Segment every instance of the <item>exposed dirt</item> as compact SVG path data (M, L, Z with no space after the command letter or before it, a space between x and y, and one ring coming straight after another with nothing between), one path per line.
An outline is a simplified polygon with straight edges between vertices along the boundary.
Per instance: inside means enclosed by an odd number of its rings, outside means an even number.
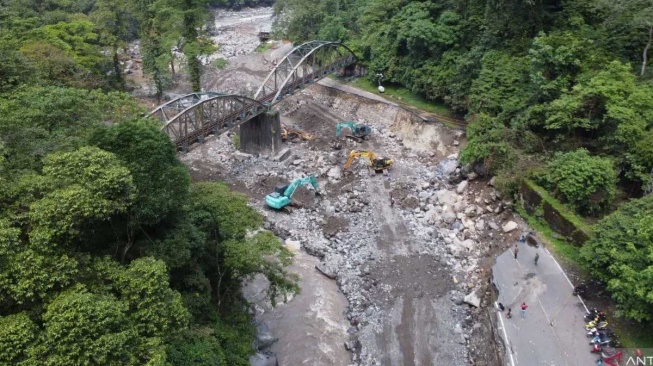
M331 216L325 217L325 222L321 226L324 236L329 237L335 236L335 234L348 231L349 221L347 218L341 217Z

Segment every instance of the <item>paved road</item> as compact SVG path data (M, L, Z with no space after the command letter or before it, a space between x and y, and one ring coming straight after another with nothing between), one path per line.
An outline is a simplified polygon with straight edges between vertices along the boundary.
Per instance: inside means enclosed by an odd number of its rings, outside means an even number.
M514 246L508 251L499 256L493 270L493 281L499 291L498 302L503 304L506 309L512 308L513 318L507 319L505 313L497 312L499 332L506 342L505 364L513 366L573 366L596 365L596 356L590 353L589 341L585 335L583 318L585 311L584 305L577 297L571 296L573 287L558 264L544 247L536 248L525 243L516 243L519 248L517 261L514 257ZM525 319L521 318L519 309L523 301L528 305ZM533 262L536 252L540 256L537 267Z
M340 90L341 91L366 98L395 106L399 106L398 104L388 100L377 94L373 93L350 86L337 81L330 78L323 78L316 83L328 87Z

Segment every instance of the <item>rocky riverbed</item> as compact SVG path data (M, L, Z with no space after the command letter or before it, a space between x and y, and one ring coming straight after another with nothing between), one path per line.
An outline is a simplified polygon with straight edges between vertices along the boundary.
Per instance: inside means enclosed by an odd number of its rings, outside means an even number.
M326 280L333 278L348 302L340 320L333 314L323 318L308 317L314 328L336 336L323 338L317 346L310 340L311 326L305 327L306 336L293 343L292 352L285 353L284 340L279 338L278 358L288 365L305 363L330 365L341 364L340 359L327 357L338 344L352 352L351 363L361 365L428 365L444 359L448 365L495 364L497 355L485 309L490 291L488 284L488 258L515 234L510 201L506 200L486 181L480 181L471 167L459 167L457 152L462 133L436 124L426 125L399 107L341 93L316 85L278 105L284 123L317 135L314 141L289 141L290 155L283 162L270 155L254 156L237 152L229 135L211 139L182 156L196 180L226 180L236 189L250 196L253 205L265 215L268 227L288 244L318 258L316 268ZM303 186L293 199L301 207L289 214L266 209L262 199L277 186L308 175L317 175L322 191L319 197ZM350 173L343 172L342 167L351 149L369 150L395 160L389 176L369 174L364 159L355 163ZM348 140L341 141L342 150L331 149L336 123L344 120L364 121L373 127L372 137L361 144ZM288 317L288 323L299 321L298 328L308 319ZM303 355L298 349L313 349L311 355ZM318 286L304 280L303 287ZM340 327L346 318L346 332ZM259 310L275 312L262 306ZM314 361L323 356L324 363Z
M511 202L494 189L492 182L479 177L483 167L461 167L458 161L458 149L465 144L464 132L425 122L412 113L396 105L314 85L276 105L283 123L316 135L313 141L292 140L285 143L290 152L284 159L264 154L256 156L237 152L232 133L212 138L180 155L195 180L221 180L250 197L252 205L266 217L266 227L276 233L297 256L293 270L301 276L302 293L274 309L260 296L265 284L260 278L252 282L245 291L252 301L259 326L259 353L251 361L257 365L349 365L495 365L501 362L487 307L492 294L488 279L495 253L502 250L518 235ZM203 90L251 95L272 67L270 60L281 57L291 46L278 41L265 53L251 52L256 46L255 34L270 21L271 8L251 9L216 17L215 40L224 44L214 57L228 58L228 65L221 70L207 63L203 79ZM262 199L278 185L309 175L317 176L322 195L302 186L292 200L300 206L290 214L268 210ZM348 173L341 169L351 149L366 150L395 160L389 176L368 174L365 160L356 161ZM360 144L347 139L339 141L340 149L332 149L337 122L352 120L372 126L372 136ZM177 80L177 92L188 92L184 80Z

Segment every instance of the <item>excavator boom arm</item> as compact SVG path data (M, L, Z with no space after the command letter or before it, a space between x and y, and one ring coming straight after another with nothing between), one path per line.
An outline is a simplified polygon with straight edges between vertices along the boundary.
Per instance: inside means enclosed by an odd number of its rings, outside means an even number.
M291 183L286 190L285 189L284 195L290 199L298 187L304 185L312 185L316 191L319 189L317 181L315 177L313 176L309 176L311 177L301 178L296 180Z
M350 128L352 134L354 134L355 133L356 125L355 123L351 121L346 121L348 122L342 122L337 124L336 129L336 136L339 137L340 137L341 131L343 128Z

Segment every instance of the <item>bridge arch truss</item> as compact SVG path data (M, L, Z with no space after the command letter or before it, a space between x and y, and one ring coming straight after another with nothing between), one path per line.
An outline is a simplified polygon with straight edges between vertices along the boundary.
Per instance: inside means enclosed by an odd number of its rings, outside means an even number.
M172 100L158 107L147 116L160 120L163 124L162 129L171 139L179 149L186 149L195 142L202 142L206 136L213 134L217 136L266 111L269 107L254 99L243 96L211 92L204 93L193 93Z
M211 134L218 135L247 121L263 113L284 98L337 71L356 62L356 58L352 51L341 43L322 41L311 41L296 47L279 61L276 66L268 75L253 97L242 96L215 92L192 93L172 100L158 107L146 116L161 120L162 128L179 149L186 149L195 142L202 142L205 137Z
M286 96L290 95L323 78L328 75L354 63L357 59L352 51L342 43L323 41L310 41L296 47L279 61L276 66L267 76L263 83L256 92L254 98L266 104L274 105Z

